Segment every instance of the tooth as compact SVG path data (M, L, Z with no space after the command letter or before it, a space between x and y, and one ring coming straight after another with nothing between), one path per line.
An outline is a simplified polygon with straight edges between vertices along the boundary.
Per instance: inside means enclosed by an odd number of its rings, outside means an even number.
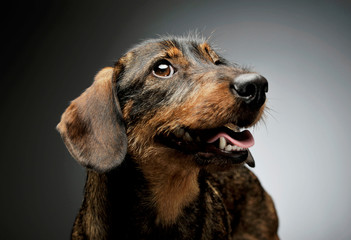
M196 139L197 142L201 142L201 140L199 136L197 136Z
M240 151L244 150L244 148L234 145L233 146L232 152L233 151Z
M184 132L185 132L183 128L179 128L175 130L174 133L177 138L181 138L184 134Z
M186 131L183 137L183 139L186 141L190 141L188 142L192 141L193 141L193 140L189 133L187 132Z
M224 137L220 137L219 142L219 148L223 150L226 146L226 141Z
M232 151L233 148L232 145L228 144L225 148L226 151Z
M241 151L243 149L237 146L235 146L235 151Z

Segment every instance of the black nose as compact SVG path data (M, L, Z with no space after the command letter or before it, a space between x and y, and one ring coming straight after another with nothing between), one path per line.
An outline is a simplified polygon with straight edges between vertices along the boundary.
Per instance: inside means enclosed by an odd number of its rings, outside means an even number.
M265 93L268 92L268 81L262 76L258 74L252 73L242 74L237 77L233 80L231 85L231 89L235 95L251 107L257 108L261 107L264 103L266 99Z

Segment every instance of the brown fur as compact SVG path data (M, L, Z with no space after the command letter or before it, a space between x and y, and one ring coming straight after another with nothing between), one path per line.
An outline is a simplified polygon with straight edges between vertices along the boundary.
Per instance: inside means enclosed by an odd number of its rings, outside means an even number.
M167 49L166 55L170 58L178 58L183 56L182 52L177 48L175 47L170 48L168 51Z
M264 190L255 176L242 164L234 164L225 157L215 155L209 158L165 145L164 140L157 140L172 138L175 131L180 128L206 132L226 125L233 129L240 125L247 127L257 123L264 112L265 104L256 109L246 105L231 91L231 84L235 77L249 72L249 70L231 66L213 50L207 42L183 39L163 39L155 41L149 41L132 49L117 62L114 68L106 68L98 73L93 84L79 97L73 101L62 116L58 128L69 151L80 163L88 168L84 201L75 222L71 239L269 239L278 239L277 233L278 223L273 203L270 197ZM151 73L152 67L159 59L170 61L174 67L176 73L168 79L160 79ZM200 138L193 141L204 141Z
M199 45L201 50L202 50L203 54L203 56L208 58L208 59L214 63L216 63L219 59L218 55L215 53L207 42L206 42L204 43L203 43Z

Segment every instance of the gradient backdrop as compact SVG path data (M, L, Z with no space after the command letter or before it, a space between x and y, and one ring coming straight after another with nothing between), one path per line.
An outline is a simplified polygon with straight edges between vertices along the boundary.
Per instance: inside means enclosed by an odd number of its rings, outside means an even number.
M155 37L159 34L183 34L196 29L205 36L213 35L212 40L227 59L253 68L268 79L270 85L268 106L272 109L267 113L265 122L253 130L257 145L252 150L257 165L254 171L275 201L280 219L280 237L287 240L304 239L351 239L351 156L351 113L350 109L351 97L351 5L350 1L230 1L97 1L79 1L17 2L8 8L2 8L2 40L7 41L2 46L1 83L1 166L0 171L1 197L0 239L68 239L73 221L81 203L85 172L70 156L55 129L62 113L69 103L91 84L94 76L103 67L112 65L127 49L144 39Z

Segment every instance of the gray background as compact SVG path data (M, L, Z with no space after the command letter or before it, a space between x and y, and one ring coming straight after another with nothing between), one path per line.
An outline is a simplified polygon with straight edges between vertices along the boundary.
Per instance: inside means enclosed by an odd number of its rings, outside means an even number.
M0 170L1 198L0 239L67 239L76 213L81 203L85 172L70 156L55 129L61 114L70 102L91 84L93 77L101 67L112 65L128 48L144 39L167 33L174 34L183 34L196 29L205 36L213 35L212 40L227 59L253 68L269 80L270 86L268 106L272 109L267 112L265 121L252 131L257 141L252 151L255 157L257 166L254 170L267 190L274 198L280 219L280 235L282 239L351 239L351 201L350 174L351 160L350 133L351 47L351 1L190 1L98 1L94 3L87 1L61 1L18 3L2 10L2 38L7 43L2 45L1 84L1 166Z

